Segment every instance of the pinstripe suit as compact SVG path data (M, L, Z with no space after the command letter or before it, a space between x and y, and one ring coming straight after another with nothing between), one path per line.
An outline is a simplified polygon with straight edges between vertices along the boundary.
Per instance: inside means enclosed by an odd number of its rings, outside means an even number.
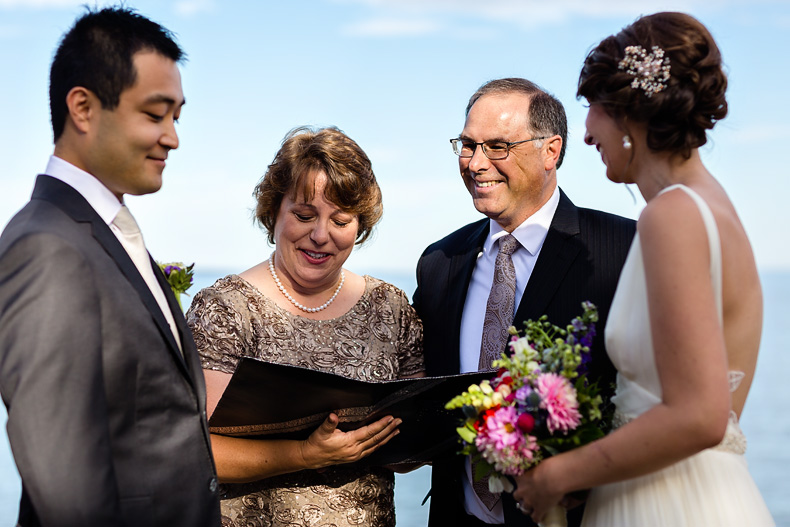
M616 374L605 352L602 333L620 272L635 232L635 222L618 216L590 209L577 208L561 190L560 200L540 254L514 318L515 324L547 314L552 323L564 325L581 312L581 301L590 300L599 307L598 335L592 347L591 379L599 378L608 395ZM428 375L447 375L460 373L459 349L461 320L468 287L477 257L487 236L489 222L487 218L463 227L427 248L420 258L417 269L417 289L414 294L414 306L423 321L426 370ZM462 524L468 517L463 508L462 480L464 476L463 457L451 454L445 458L434 460L429 525L437 527ZM506 496L504 500L506 525L531 525L528 519L516 510L512 498Z

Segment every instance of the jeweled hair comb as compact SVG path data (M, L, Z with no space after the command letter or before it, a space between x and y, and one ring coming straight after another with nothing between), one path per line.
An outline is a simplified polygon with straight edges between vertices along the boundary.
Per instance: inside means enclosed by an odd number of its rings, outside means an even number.
M650 54L642 46L627 46L625 50L625 57L618 63L618 70L624 70L635 77L631 84L631 89L642 89L648 98L666 88L670 77L670 61L668 57L664 57L665 51L657 46L653 46Z

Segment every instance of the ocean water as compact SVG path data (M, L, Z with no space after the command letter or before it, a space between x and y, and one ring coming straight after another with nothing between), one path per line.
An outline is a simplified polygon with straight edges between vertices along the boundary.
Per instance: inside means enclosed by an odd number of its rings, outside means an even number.
M742 427L749 441L746 457L752 474L766 501L779 527L790 527L790 501L786 483L787 475L790 470L790 451L787 447L787 439L790 435L790 414L786 411L788 394L781 391L781 386L787 386L786 373L790 372L790 357L785 330L790 319L790 272L762 272L761 276L765 299L765 318L760 358L752 388L741 421ZM430 487L430 467L423 467L408 474L396 475L395 501L398 525L406 527L427 525L428 505L420 506ZM5 434L0 435L0 526L13 525L17 515L20 490L20 482ZM393 283L411 295L416 285L412 273L372 273L373 275ZM206 286L227 272L205 270L197 273L194 291ZM0 407L0 423L6 423L5 407Z

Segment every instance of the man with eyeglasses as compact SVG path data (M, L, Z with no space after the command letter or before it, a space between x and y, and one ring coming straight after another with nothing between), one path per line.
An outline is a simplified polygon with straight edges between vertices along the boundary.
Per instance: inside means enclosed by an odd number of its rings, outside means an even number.
M491 314L492 307L502 303L515 325L545 314L557 325L565 324L581 312L581 303L587 299L599 307L598 335L592 347L591 378L598 380L607 398L616 375L604 349L602 334L619 275L635 232L634 221L596 210L577 208L557 185L557 170L563 161L567 138L567 121L562 103L526 79L510 78L491 81L480 87L467 104L465 125L459 137L451 140L453 150L458 157L461 176L476 209L487 217L465 226L426 248L418 264L414 305L424 324L424 345L427 375L446 375L491 369L491 358L506 350L506 335L491 340L500 330ZM503 493L501 499L474 485L470 459L450 453L433 461L429 526L534 525L529 517L518 511L511 495ZM500 286L494 283L495 272L498 282L510 282L510 296L499 297ZM580 524L581 506L569 511L569 525ZM498 261L501 245L510 256Z

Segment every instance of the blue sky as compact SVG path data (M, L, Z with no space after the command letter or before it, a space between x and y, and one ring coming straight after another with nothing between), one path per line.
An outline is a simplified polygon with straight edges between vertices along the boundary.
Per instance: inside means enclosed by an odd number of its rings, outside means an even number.
M190 59L181 69L187 103L178 126L182 146L170 155L163 189L155 195L127 200L142 228L150 251L157 259L196 262L199 268L241 271L266 258L272 250L251 220L252 190L290 128L302 125L336 125L355 139L370 156L384 194L385 214L375 237L353 253L347 267L359 273L411 272L425 246L478 216L462 184L448 139L460 133L466 100L482 82L511 75L529 78L562 99L568 112L571 133L566 161L559 173L560 184L575 203L637 218L644 202L606 180L598 153L583 144L585 107L574 95L579 68L590 47L644 13L675 9L691 13L705 23L719 43L728 69L730 116L715 128L703 153L704 162L729 193L750 235L761 270L790 269L790 247L776 242L787 238L789 187L784 153L790 148L790 112L786 103L790 41L790 3L783 1L629 1L557 0L550 2L494 0L320 0L298 1L139 0L126 3L174 31ZM35 174L43 170L52 150L47 91L49 63L59 38L82 10L80 2L68 0L0 0L0 64L5 82L0 83L0 226L28 200Z

